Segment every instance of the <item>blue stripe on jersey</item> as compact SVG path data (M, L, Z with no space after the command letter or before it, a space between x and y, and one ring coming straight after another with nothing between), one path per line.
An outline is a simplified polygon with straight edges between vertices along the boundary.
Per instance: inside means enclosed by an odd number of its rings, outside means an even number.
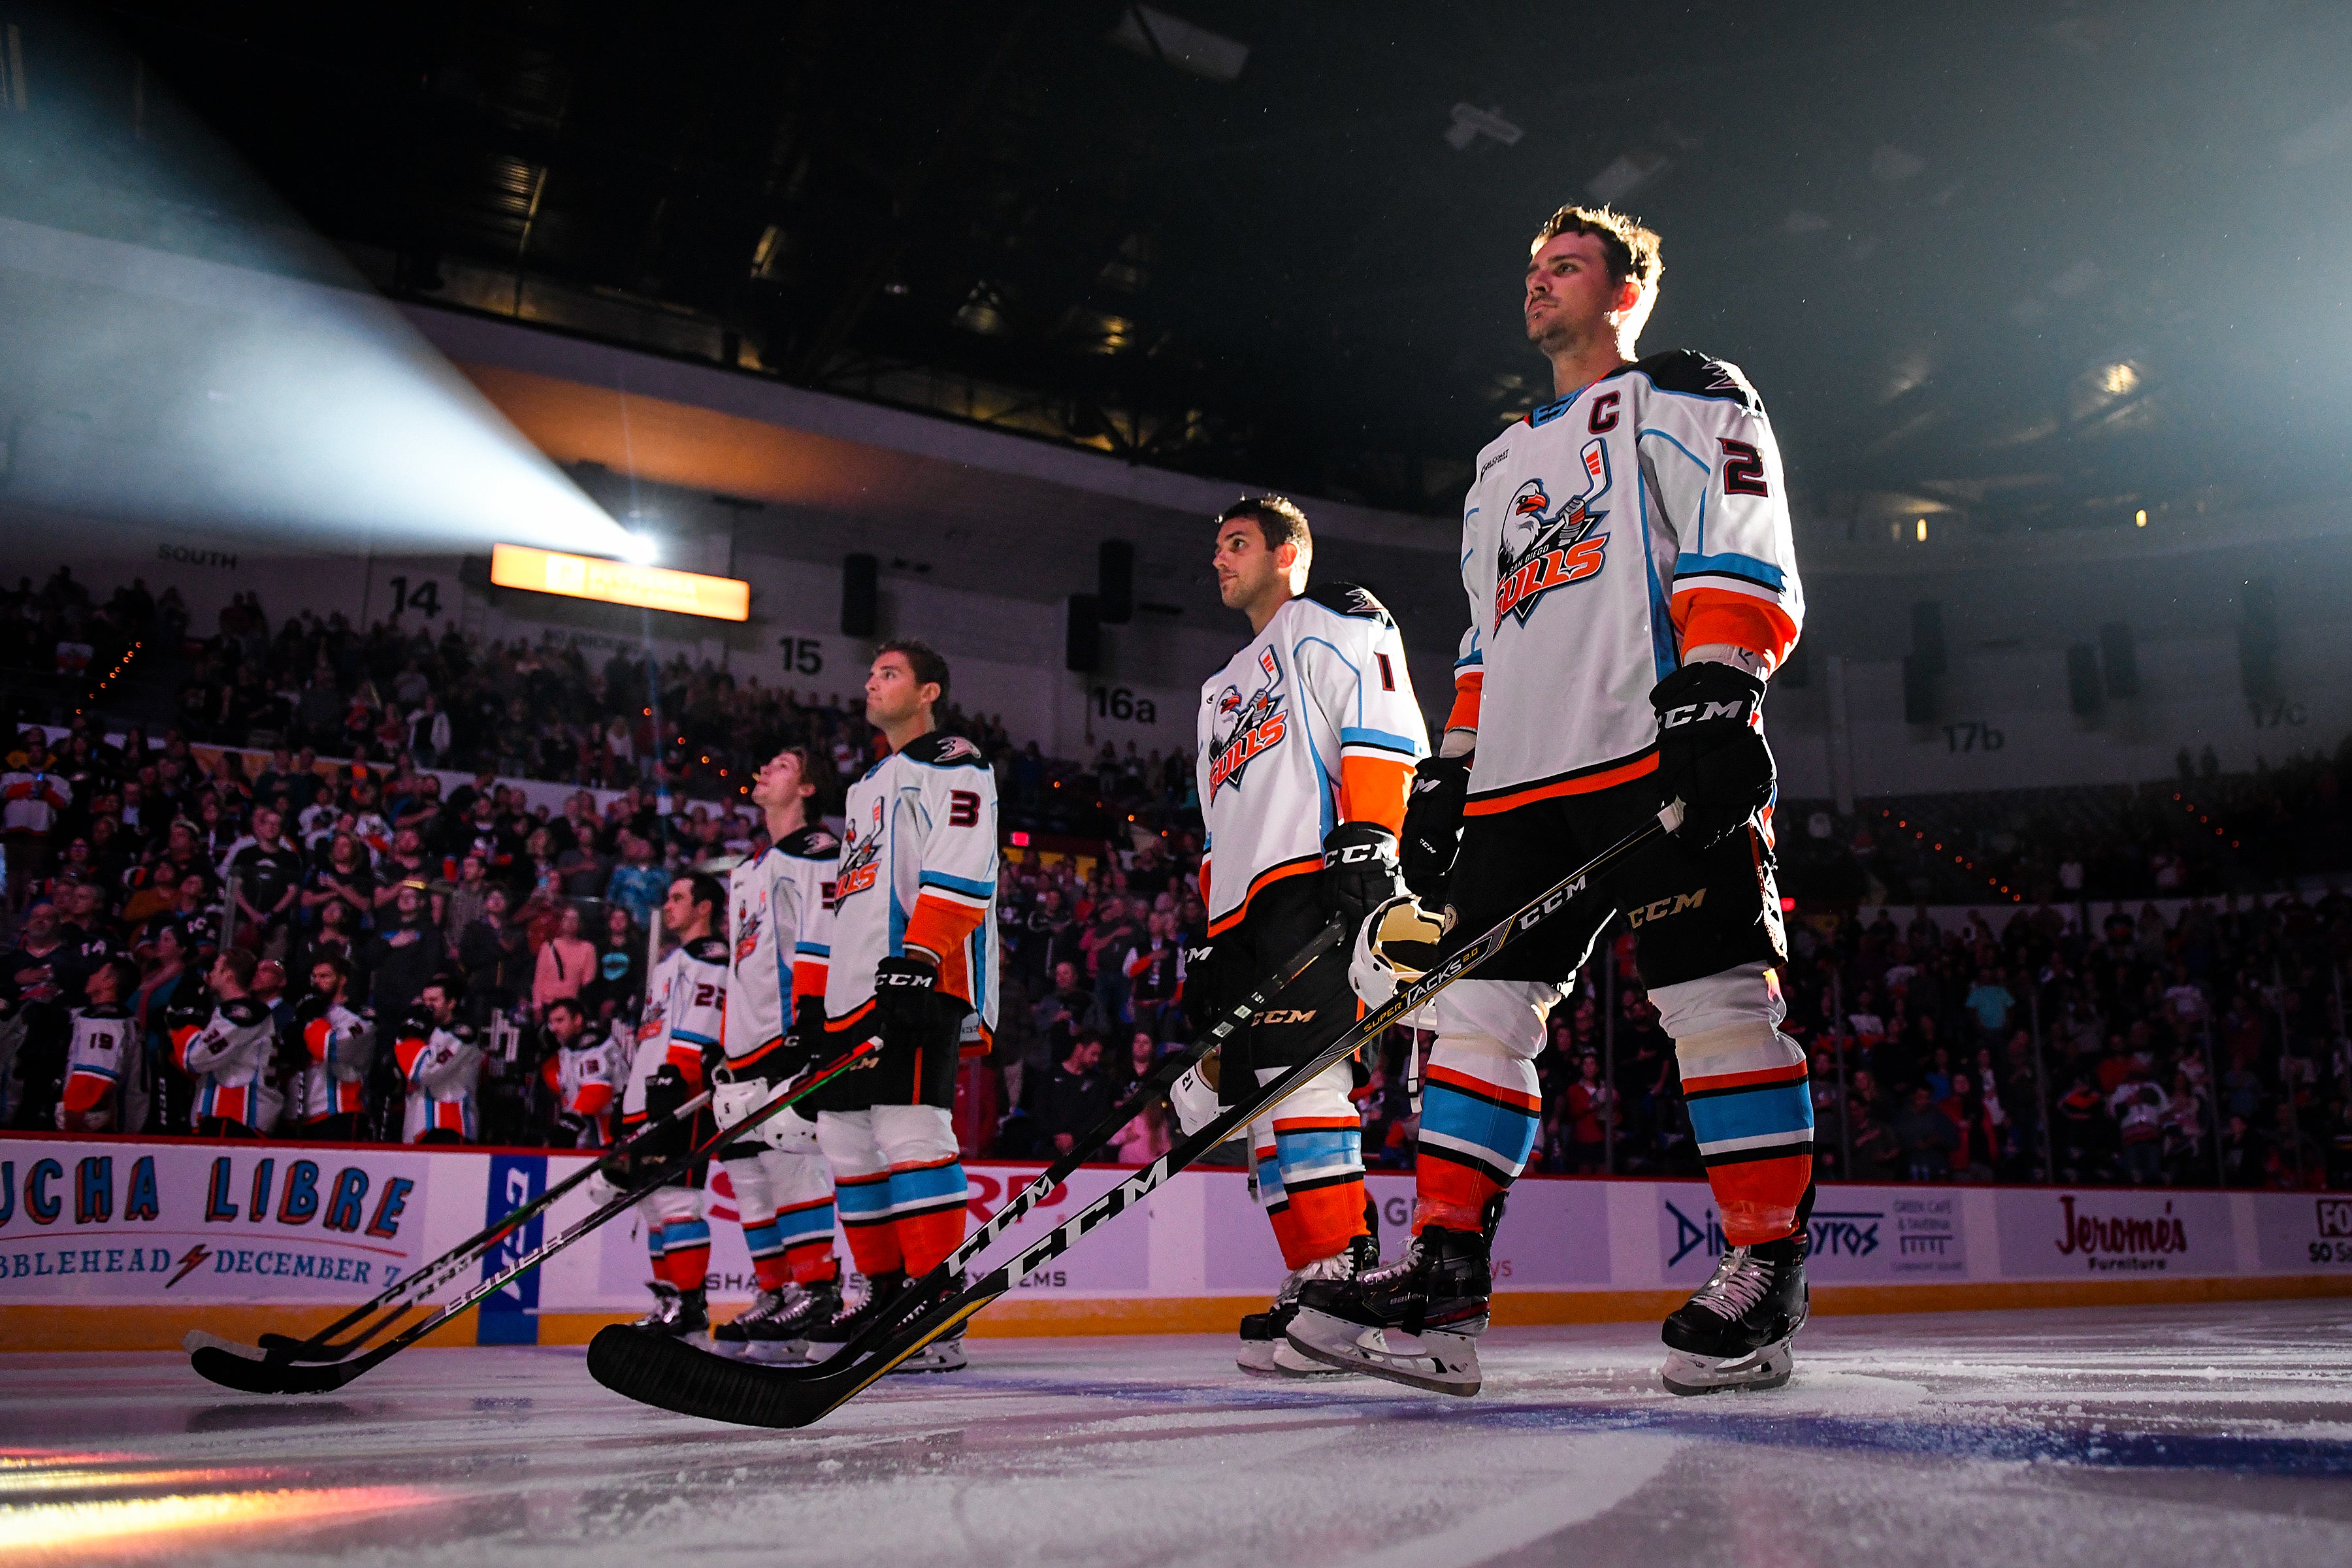
M1809 1130L1814 1125L1808 1081L1801 1079L1792 1082L1765 1085L1738 1093L1698 1098L1686 1102L1695 1134L1702 1146L1736 1140Z
M1648 487L1637 479L1636 488L1643 534L1643 551L1650 605L1650 625L1655 669L1661 680L1679 668L1681 658L1674 639L1670 603L1659 579L1654 557L1649 547L1650 525L1647 504Z
M1343 745L1370 745L1412 754L1419 750L1411 740L1396 733L1368 728L1341 728L1339 737Z
M821 957L829 957L829 944L803 942L796 944L794 951L796 954L804 954Z
M714 1038L701 1036L681 1029L671 1029L671 1038L700 1046L718 1045L719 1041Z
M1704 574L1729 575L1754 582L1780 593L1785 591L1785 574L1779 567L1752 556L1733 552L1724 552L1712 555L1685 553L1679 556L1675 564L1676 578Z
M1668 432L1657 427L1643 427L1637 434L1637 446L1640 439L1654 436L1666 441L1704 471L1711 473L1710 465L1696 456Z
M996 883L957 877L942 871L926 869L919 874L919 886L940 886L974 898L986 899L993 897Z
M1361 721L1363 702L1361 673L1360 668L1326 638L1311 637L1300 639L1293 647L1291 661L1295 670L1298 663L1298 650L1311 644L1319 644L1330 649L1333 654L1356 678L1356 717Z
M89 1063L75 1065L71 1069L72 1075L82 1075L98 1077L111 1080L119 1080L119 1073L114 1069L101 1067Z

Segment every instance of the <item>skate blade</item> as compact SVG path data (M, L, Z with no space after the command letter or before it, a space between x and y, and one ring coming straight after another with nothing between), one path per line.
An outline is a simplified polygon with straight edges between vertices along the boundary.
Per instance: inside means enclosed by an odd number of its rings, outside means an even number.
M1659 1373L1663 1385L1675 1395L1693 1396L1725 1392L1766 1391L1781 1387L1790 1381L1794 1367L1790 1341L1784 1340L1738 1358L1709 1358L1673 1350Z
M1256 1377L1320 1381L1356 1375L1353 1369L1328 1365L1302 1356L1285 1341L1244 1341L1235 1359L1240 1371Z
M950 1341L943 1342L936 1342L888 1369L889 1375L954 1372L963 1370L969 1365L961 1342Z
M1433 1330L1417 1336L1395 1330L1360 1326L1307 1307L1289 1324L1287 1342L1298 1354L1341 1371L1359 1373L1432 1392L1468 1398L1479 1392L1483 1383L1474 1337Z
M752 1340L747 1342L744 1359L766 1364L799 1364L808 1360L808 1342L804 1340L772 1341L764 1340Z

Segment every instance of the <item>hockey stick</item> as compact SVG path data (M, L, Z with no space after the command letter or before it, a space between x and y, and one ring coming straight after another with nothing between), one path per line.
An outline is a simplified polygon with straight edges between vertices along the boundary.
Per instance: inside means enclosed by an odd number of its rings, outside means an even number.
M622 1213L731 1140L739 1137L850 1070L871 1066L877 1056L877 1044L869 1039L775 1097L681 1154L647 1173L645 1177L537 1248L373 1351L333 1363L257 1360L205 1343L191 1352L192 1368L211 1382L242 1392L258 1394L310 1394L330 1392L354 1380Z
M950 1256L900 1292L903 1310L873 1320L860 1334L827 1359L829 1363L863 1354L887 1336L895 1323L900 1323L958 1289L956 1276L999 1236L1034 1208L1074 1173L1098 1155L1136 1115L1258 1012L1347 935L1344 922L1335 918L1244 997L1219 1014L1213 1026L1184 1051L1171 1054L1045 1170L981 1224ZM814 1376L818 1366L786 1364L774 1369L787 1376Z
M658 1121L650 1121L601 1154L598 1159L497 1220L429 1264L421 1266L373 1299L305 1338L264 1332L252 1346L193 1329L184 1339L184 1349L191 1352L205 1345L253 1359L324 1362L341 1360L375 1338L418 1301L410 1298L427 1296L467 1271L486 1249L516 1230L653 1133L690 1119L709 1102L711 1093L706 1089ZM385 1315L341 1344L330 1340L380 1310Z
M1373 1010L1308 1062L1286 1071L1248 1103L1233 1108L1103 1195L980 1281L912 1318L893 1313L891 1336L861 1362L839 1355L813 1369L782 1368L722 1358L674 1340L613 1325L598 1332L589 1347L588 1368L599 1382L630 1397L676 1412L742 1425L798 1429L820 1419L929 1344L1014 1289L1019 1280L1143 1197L1321 1072L1419 1008L1517 937L1559 911L1606 868L1680 825L1679 803L1628 834Z

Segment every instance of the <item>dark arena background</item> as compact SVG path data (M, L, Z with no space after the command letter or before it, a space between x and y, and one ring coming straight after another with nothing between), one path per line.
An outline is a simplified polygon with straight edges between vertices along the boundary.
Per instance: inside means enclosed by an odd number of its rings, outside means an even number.
M2296 0L1848 5L626 4L0 5L0 1563L1123 1564L2320 1563L2352 1562L2352 10ZM1510 926L1533 947L1580 918L1600 936L1507 1030L1460 1024L1442 953L1622 832L1761 757L1775 768L1722 826L1753 852L1699 863L1697 815ZM1447 946L1357 931L1398 848ZM1286 988L1275 964L1327 918L1334 935ZM1580 752L1599 712L1636 740ZM1490 615L1496 571L1538 597ZM1620 214L1661 237L1649 278Z

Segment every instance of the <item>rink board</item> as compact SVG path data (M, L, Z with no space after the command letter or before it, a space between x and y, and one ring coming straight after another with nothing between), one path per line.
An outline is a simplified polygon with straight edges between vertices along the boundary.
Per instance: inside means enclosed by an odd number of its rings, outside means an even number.
M193 1327L240 1338L323 1324L584 1165L584 1157L533 1151L434 1151L9 1135L0 1138L0 1349L171 1349ZM1824 1185L1811 1220L1814 1307L1823 1313L2132 1304L2352 1293L2352 1194L2077 1188ZM1042 1268L973 1322L976 1334L1228 1331L1265 1300L1284 1271L1269 1229L1238 1170L1186 1172ZM1704 1183L1529 1177L1516 1187L1496 1247L1496 1321L1521 1324L1637 1320L1659 1316L1707 1276L1723 1244ZM642 1226L629 1215L490 1297L442 1342L572 1343L644 1309L648 1272ZM714 1167L706 1203L712 1223L711 1290L718 1305L749 1300L752 1276L725 1172ZM996 1263L1130 1173L1098 1166L1082 1171L997 1245ZM1413 1200L1410 1174L1369 1176L1389 1255L1400 1247ZM577 1189L468 1276L475 1280L590 1210ZM982 1216L1041 1170L1037 1164L972 1164L972 1214Z

